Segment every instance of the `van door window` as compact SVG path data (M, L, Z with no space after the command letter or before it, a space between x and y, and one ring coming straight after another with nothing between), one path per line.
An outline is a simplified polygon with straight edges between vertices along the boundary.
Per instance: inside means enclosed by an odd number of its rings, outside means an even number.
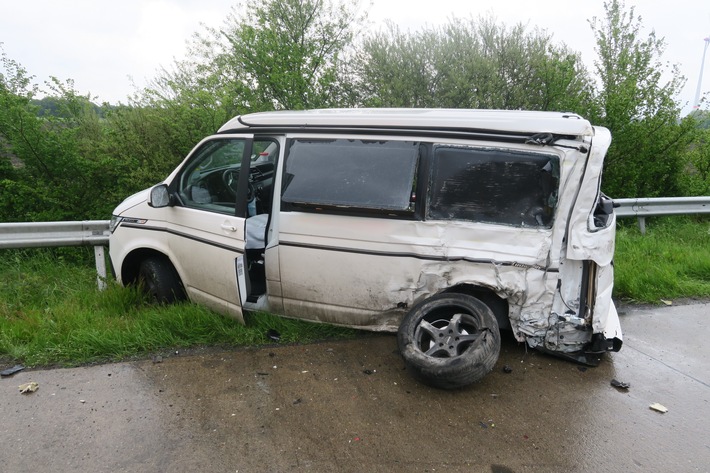
M429 195L427 218L437 220L462 220L527 227L551 227L557 202L559 182L559 157L551 154L532 153L519 150L454 146L434 146L434 165Z
M239 177L247 141L243 139L227 138L213 140L206 143L195 153L177 179L178 193L183 204L187 207L234 215ZM249 172L247 196L248 206L247 216L268 212L270 205L271 193L275 163L275 158L278 153L278 146L273 140L254 140Z
M185 206L223 213L234 214L235 210L237 182L245 147L245 139L219 139L205 143L195 154L181 174L178 180L178 192L182 201Z
M380 211L409 214L414 212L414 179L420 152L418 143L409 141L397 141L349 139L319 140L296 139L291 142L286 160L282 194L283 210L295 208L326 211L331 210Z

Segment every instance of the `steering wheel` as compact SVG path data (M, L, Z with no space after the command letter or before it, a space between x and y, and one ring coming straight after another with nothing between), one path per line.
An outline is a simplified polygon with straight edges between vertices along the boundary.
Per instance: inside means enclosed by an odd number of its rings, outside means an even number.
M226 169L222 175L222 178L226 188L233 197L236 196L239 178L239 171L234 169ZM247 196L247 201L252 201L255 195L255 190L251 182L252 181L248 181Z

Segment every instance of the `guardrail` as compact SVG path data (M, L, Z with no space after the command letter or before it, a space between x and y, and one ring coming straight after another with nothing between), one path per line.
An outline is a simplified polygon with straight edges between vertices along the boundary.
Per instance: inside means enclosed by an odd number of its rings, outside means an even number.
M94 246L98 286L102 291L106 286L106 273L105 248L109 241L109 220L95 220L93 221L0 223L0 249L13 248L76 246ZM645 234L645 218L653 216L692 214L710 214L710 196L703 197L655 198L614 199L615 211L618 218L634 217L638 218L640 231Z
M710 196L703 196L699 197L674 197L623 199L613 199L617 218L634 217L638 219L639 228L642 234L645 234L645 218L652 216L660 216L690 214L710 214Z
M27 248L73 246L94 246L97 274L97 283L100 290L105 289L107 276L106 272L105 249L109 241L109 220L97 220L95 221L40 222L0 223L0 249L13 248Z

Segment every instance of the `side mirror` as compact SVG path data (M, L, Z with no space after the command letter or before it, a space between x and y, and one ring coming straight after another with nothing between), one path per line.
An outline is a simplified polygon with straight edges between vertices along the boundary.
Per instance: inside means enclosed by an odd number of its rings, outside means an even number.
M166 207L171 205L171 200L167 184L161 184L156 186L151 189L149 198L148 205L155 208L159 208Z

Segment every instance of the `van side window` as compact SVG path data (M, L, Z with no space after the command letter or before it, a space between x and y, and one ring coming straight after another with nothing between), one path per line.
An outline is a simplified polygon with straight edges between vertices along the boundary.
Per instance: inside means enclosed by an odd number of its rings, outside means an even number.
M478 148L459 146L435 146L434 151L434 164L429 194L427 218L435 220L462 220L527 227L551 227L557 202L559 182L559 157L555 155L497 148Z
M184 206L208 211L233 215L235 211L239 176L245 151L246 140L239 138L219 138L204 143L192 156L177 178L177 191ZM269 211L270 204L276 155L278 155L278 144L270 139L254 139L249 164L249 186L247 193L249 216Z
M419 157L419 143L408 141L383 141L352 139L317 140L309 139L296 139L291 142L285 162L282 196L282 210L301 209L341 211L348 209L410 214L414 212L414 197L413 193L415 174Z
M185 206L195 208L223 213L234 214L235 206L237 178L243 157L245 146L245 139L216 139L203 144L193 156L181 173L178 182L178 193Z

